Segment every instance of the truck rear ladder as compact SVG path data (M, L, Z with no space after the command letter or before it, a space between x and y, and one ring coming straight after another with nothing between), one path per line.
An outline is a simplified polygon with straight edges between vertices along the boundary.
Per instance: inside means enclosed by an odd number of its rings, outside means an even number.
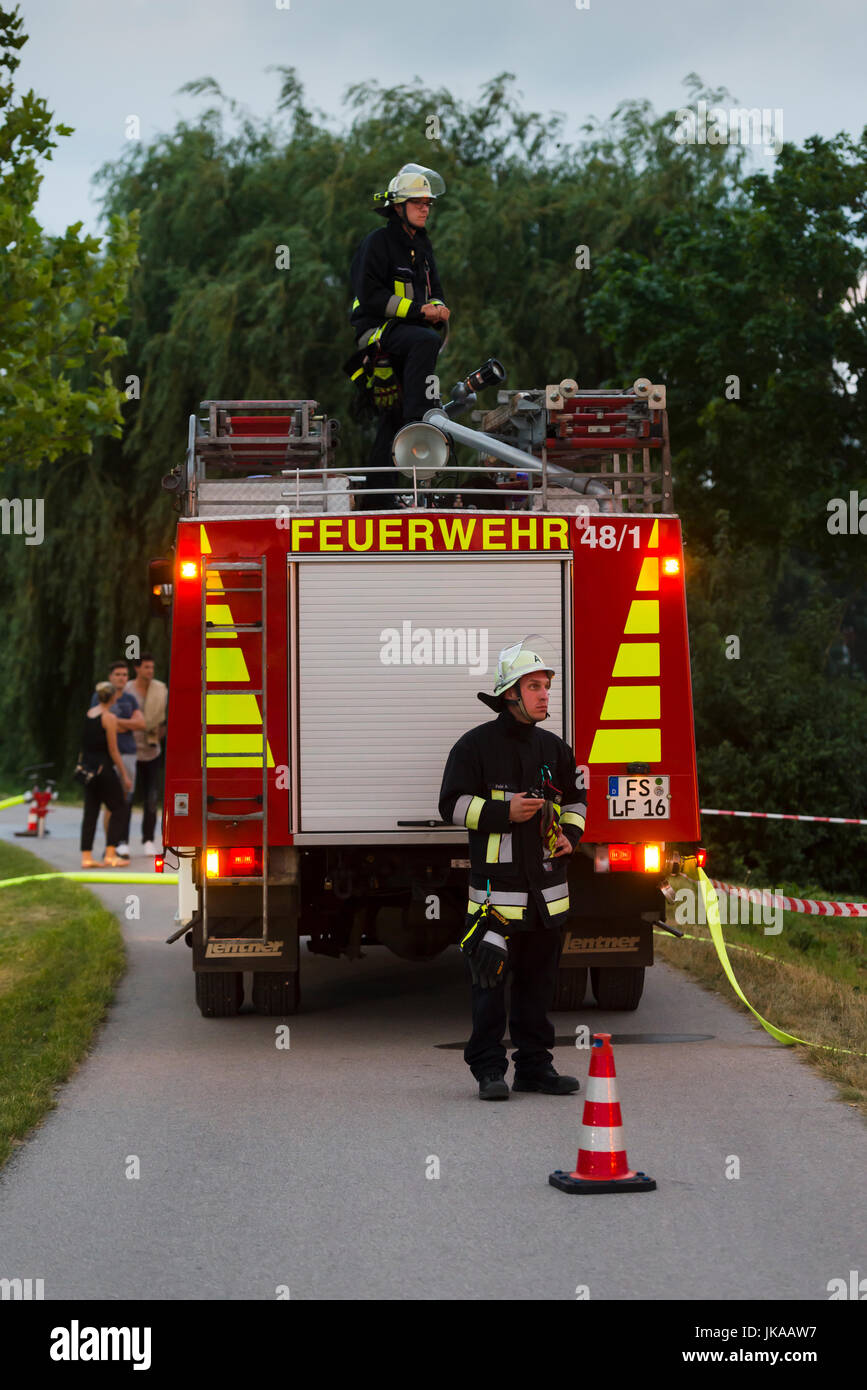
M268 809L267 752L268 748L266 680L267 664L267 608L265 600L265 557L250 561L227 560L203 555L201 565L201 663L202 685L201 709L202 754L202 930L205 948L209 939L208 902L208 821L260 821L262 825L262 876L244 877L245 884L262 886L262 937L249 939L268 943ZM208 793L208 748L207 743L208 695L237 695L237 689L209 688L207 672L207 638L221 634L236 635L241 633L259 633L261 637L261 689L244 692L261 699L262 729L262 792L254 797L216 797ZM258 595L258 621L249 623L215 624L207 620L207 602L231 594ZM256 801L262 809L245 813L226 813L210 810L214 802L229 801ZM223 574L241 572L258 573L259 583L257 587L243 585L226 587ZM250 749L228 752L220 747L219 758L250 757ZM216 585L208 585L210 574L216 574L220 582Z

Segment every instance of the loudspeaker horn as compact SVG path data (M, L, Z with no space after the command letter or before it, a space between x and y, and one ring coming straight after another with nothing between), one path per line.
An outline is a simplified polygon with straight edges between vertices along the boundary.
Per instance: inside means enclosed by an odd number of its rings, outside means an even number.
M422 422L410 422L402 427L395 435L392 446L392 454L396 467L407 476L414 476L420 483L429 481L446 465L449 455L449 443L445 434L438 427Z

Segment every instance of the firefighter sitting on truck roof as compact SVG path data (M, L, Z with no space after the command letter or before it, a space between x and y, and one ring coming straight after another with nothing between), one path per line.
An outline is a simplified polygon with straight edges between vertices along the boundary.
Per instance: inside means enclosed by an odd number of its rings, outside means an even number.
M553 998L561 946L560 928L568 911L567 857L582 837L586 810L584 793L577 784L573 752L560 737L538 726L546 719L553 669L529 638L500 652L494 694L477 696L500 714L464 734L452 748L445 769L438 807L444 821L468 828L471 866L468 911L461 947L472 974L472 1034L463 1055L479 1085L479 1097L486 1100L509 1099L509 1089L504 1079L509 1061L502 1041L506 1025L504 982L508 969L512 972L510 1022L515 1072L513 1090L563 1095L579 1089L577 1078L558 1075L553 1066L554 1028L546 1014Z
M433 201L445 192L445 184L437 172L412 163L404 165L383 193L376 194L377 210L387 222L367 235L356 250L349 272L354 296L350 319L357 336L358 350L344 368L378 414L378 427L368 467L385 467L392 464L391 446L394 435L404 422L422 419L425 412L440 404L439 394L427 394L442 342L435 326L447 324L450 311L445 305L431 243L425 228ZM371 509L392 509L400 505L394 495L381 494L368 498ZM388 474L365 475L365 489L389 488ZM356 496L356 508L363 508L363 498Z

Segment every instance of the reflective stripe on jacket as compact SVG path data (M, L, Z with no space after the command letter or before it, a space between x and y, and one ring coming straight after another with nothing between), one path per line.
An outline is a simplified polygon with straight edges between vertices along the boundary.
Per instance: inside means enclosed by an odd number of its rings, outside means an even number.
M569 856L548 857L540 831L540 814L520 823L509 821L509 803L516 792L527 792L541 786L554 803L561 828L574 847L582 837L586 812L585 794L576 781L576 769L572 751L562 739L538 725L523 725L507 710L494 719L482 724L462 736L450 751L444 774L438 806L443 820L467 828L471 863L468 913L475 914L487 900L520 931L524 924L531 891L544 923L556 925L569 909L567 870Z
M395 216L390 216L384 226L378 227L361 242L354 255L350 272L353 300L350 318L360 347L377 340L391 321L422 324L426 322L420 306L427 303L442 304L442 290L430 240L425 231L420 228L412 238Z

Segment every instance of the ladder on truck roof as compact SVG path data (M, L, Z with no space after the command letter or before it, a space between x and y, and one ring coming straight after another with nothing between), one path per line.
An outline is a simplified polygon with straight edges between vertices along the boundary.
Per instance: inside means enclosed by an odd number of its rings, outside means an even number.
M201 714L202 754L202 920L203 942L206 947L209 939L208 908L208 838L209 822L231 822L260 821L262 825L262 876L244 876L245 885L262 886L262 944L268 942L268 758L266 677L267 667L267 612L265 592L265 557L248 561L232 560L203 555L201 565L201 664L202 686ZM261 637L261 688L254 690L244 687L244 694L261 699L262 739L262 791L257 796L214 796L208 792L208 696L238 695L238 688L210 687L208 683L207 642L211 636L236 636L242 633L259 633ZM209 623L207 616L208 600L223 599L232 595L258 595L258 622ZM261 809L245 813L213 811L210 806L222 802L254 801ZM230 750L222 746L211 754L224 767L224 760L255 757L250 748ZM223 575L245 573L259 574L259 586L227 586ZM222 739L241 741L241 735L223 734ZM216 574L220 578L218 584L209 584L209 576Z
M476 396L471 395L460 409L444 406L438 427L479 454L478 463L447 463L436 473L362 463L336 464L334 457L339 441L339 427L314 400L202 401L199 415L190 416L186 461L163 479L163 488L176 494L179 509L188 517L271 517L282 514L346 514L354 509L379 511L393 492L403 498L403 507L550 512L674 513L674 503L665 387L642 377L624 389L584 389L571 378L530 390L498 390L496 407L472 413L481 430L459 426L456 418Z

